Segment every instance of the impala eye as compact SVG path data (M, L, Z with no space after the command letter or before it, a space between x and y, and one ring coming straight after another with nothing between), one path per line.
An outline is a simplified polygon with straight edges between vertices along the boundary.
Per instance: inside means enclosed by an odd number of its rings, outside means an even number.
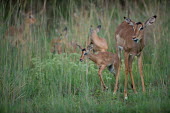
M29 15L29 18L33 18L33 16L31 15Z
M140 27L139 30L143 30L143 27Z
M87 53L84 53L84 55L87 55Z
M135 38L131 39L136 43L137 43L141 40L136 38Z

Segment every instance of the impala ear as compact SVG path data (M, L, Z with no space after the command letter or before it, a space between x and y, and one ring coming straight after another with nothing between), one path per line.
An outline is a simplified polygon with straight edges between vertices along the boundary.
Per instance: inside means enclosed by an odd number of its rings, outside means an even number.
M20 14L23 16L27 15L26 14L25 12L21 11L20 10Z
M96 31L99 32L101 28L101 25L98 25Z
M124 17L125 21L126 22L130 25L134 26L132 25L134 25L132 21L130 21L132 20L126 17Z
M155 21L157 17L155 14L154 16L153 16L146 21L144 25L145 27L153 24Z
M87 46L87 50L89 51L93 50L93 44L91 44Z
M79 48L79 49L83 50L81 46L77 44L76 44Z

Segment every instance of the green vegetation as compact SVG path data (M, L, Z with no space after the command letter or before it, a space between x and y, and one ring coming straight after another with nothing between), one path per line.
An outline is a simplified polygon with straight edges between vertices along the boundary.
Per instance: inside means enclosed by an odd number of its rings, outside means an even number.
M4 1L0 4L0 57L0 112L5 113L32 113L30 112L39 113L57 112L61 113L68 112L72 113L79 112L87 113L96 112L101 113L105 112L110 113L124 112L128 113L166 113L170 112L170 46L170 12L169 1L149 0L136 1L131 0L124 5L121 5L118 0L106 2L102 1L78 0L74 1L65 0L60 2L55 0L50 0L47 4L47 8L46 12L40 15L36 14L37 23L31 26L32 30L30 38L32 41L27 42L24 46L20 45L18 48L12 47L8 40L3 39L6 29L13 24L19 26L23 20L23 16L18 11L27 9L27 5L35 6L38 4L35 10L40 11L43 1L31 1L19 3L19 0ZM129 99L125 102L123 98L124 80L124 63L121 67L119 88L117 94L113 96L113 88L115 81L113 75L106 70L103 73L103 79L110 90L103 92L100 87L100 82L97 74L98 68L94 63L88 60L83 62L79 62L81 50L77 49L77 53L72 53L54 54L50 53L50 40L60 35L55 32L55 28L60 30L67 26L69 31L68 36L70 41L75 40L84 47L88 37L90 25L96 26L100 24L103 25L99 36L106 38L109 45L109 51L115 53L115 44L114 33L117 26L123 21L123 17L128 15L128 11L130 17L132 20L145 22L150 17L156 14L158 16L156 22L145 30L146 46L144 50L143 67L146 90L145 94L143 93L139 74L137 66L137 59L133 63L133 73L138 93L134 95L129 78L128 91Z

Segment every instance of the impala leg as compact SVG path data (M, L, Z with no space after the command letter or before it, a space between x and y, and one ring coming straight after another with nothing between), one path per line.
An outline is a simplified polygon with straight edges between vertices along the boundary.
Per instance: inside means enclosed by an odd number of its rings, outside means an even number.
M126 52L124 54L125 59L124 57L125 61L125 77L124 90L124 98L127 99L127 90L128 76L129 68L128 64L129 54L130 53Z
M118 64L116 72L116 80L114 88L114 90L113 94L116 94L118 87L119 78L120 72L120 65Z
M57 47L55 44L52 48L52 50L51 50L54 55L56 53L56 49Z
M19 42L18 38L13 39L15 40L11 40L11 45L14 47L18 47L18 42Z
M138 66L141 79L143 92L145 92L145 88L144 81L143 72L142 65L143 67L142 58L142 52L139 57L138 55Z
M55 48L55 53L57 49L58 54L61 54L62 52L62 45L58 44Z
M98 73L101 84L103 90L104 88L104 90L107 89L108 89L105 84L102 78L102 71L107 67L105 66L100 66Z
M76 53L76 50L77 46L74 46L73 49L74 53Z
M21 36L19 36L18 40L23 46L25 43L25 39L24 41L22 34Z
M132 71L132 64L134 57L135 56L129 56L129 71L131 79L132 85L132 87L134 91L134 93L137 93L135 85L133 76Z
M118 46L117 48L117 52L119 60L119 64L121 65L121 50Z

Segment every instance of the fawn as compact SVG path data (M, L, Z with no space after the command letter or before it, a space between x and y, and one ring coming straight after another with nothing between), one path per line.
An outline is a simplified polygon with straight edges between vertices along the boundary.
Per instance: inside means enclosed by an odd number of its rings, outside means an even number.
M115 87L114 88L114 92L116 92L118 88L118 84L119 70L120 70L119 67L119 59L117 54L114 54L110 52L99 52L96 54L92 53L91 50L93 50L93 45L88 46L86 51L85 47L84 49L79 45L77 45L82 51L82 52L80 59L81 63L85 58L86 57L90 59L92 61L99 67L98 74L98 75L100 79L102 89L108 89L105 84L102 78L102 71L107 67L109 71L115 75L116 79Z

